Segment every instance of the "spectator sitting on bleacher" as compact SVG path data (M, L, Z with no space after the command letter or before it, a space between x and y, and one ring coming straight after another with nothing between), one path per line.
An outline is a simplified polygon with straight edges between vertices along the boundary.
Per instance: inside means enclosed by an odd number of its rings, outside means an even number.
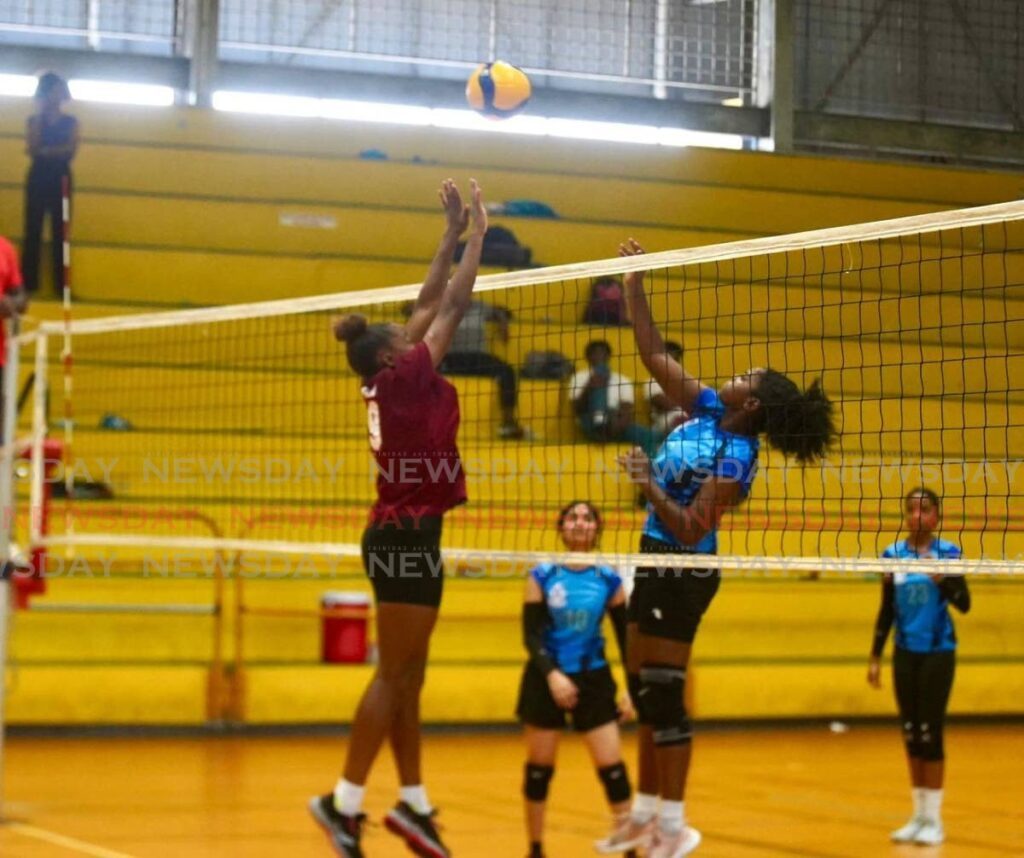
M646 383L644 388L650 411L650 418L651 428L659 440L665 437L675 428L687 419L687 415L685 411L670 401L657 381L652 379ZM678 362L682 360L682 346L674 342L665 342L665 352Z
M613 326L626 326L631 324L629 320L623 284L617 277L605 276L595 280L591 287L591 293L584 311L583 324Z
M569 383L569 394L580 428L587 439L594 442L626 441L652 451L656 439L650 428L638 425L634 422L634 401L633 380L609 368L612 350L608 342L595 339L587 344L584 354L588 367L575 373Z
M521 439L526 433L516 418L517 396L517 381L515 371L510 365L487 350L487 323L493 323L502 342L508 342L511 314L507 309L473 301L455 332L449 351L437 369L443 374L451 376L490 377L497 380L501 413L499 437L506 439Z

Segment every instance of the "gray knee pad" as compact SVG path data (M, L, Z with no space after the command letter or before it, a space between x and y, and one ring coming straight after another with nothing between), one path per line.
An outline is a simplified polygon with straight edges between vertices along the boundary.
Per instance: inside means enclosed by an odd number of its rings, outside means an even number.
M553 776L554 766L545 766L527 763L524 772L523 794L529 801L542 802L547 798L550 782Z
M692 726L685 707L684 696L686 669L675 665L659 664L646 664L641 666L639 677L640 687L636 703L640 722L652 728L654 743L658 746L668 746L686 744L692 740Z
M917 725L917 746L919 753L916 755L927 761L936 762L944 760L943 727L941 723L937 724L923 722Z
M905 721L902 725L902 729L903 739L908 756L915 758L921 757L921 751L919 744L917 725L912 721Z

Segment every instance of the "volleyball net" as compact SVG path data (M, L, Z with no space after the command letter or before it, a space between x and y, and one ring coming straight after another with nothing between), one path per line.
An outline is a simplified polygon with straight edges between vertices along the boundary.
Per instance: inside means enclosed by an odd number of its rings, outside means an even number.
M1024 534L1024 204L1020 202L685 250L650 248L645 256L479 277L474 298L479 302L443 370L459 391L462 418L459 440L470 502L447 516L443 541L449 574L467 576L524 567L560 556L557 511L574 498L591 500L603 514L602 558L620 567L634 566L644 517L638 490L615 460L635 443L653 451L685 415L652 410L652 388L630 325L616 324L615 291L593 283L645 269L648 301L663 338L681 344L685 368L713 387L752 367L772 366L805 387L818 377L835 406L839 441L822 462L803 467L763 445L751 496L722 520L718 557L687 557L687 564L747 573L867 574L898 568L878 557L903 531L903 497L911 487L926 486L943 498L942 534L963 547L962 562L942 561L942 570L993 574L1020 571ZM60 354L64 328L51 322L22 337L22 372L35 372L34 405L18 418L17 433L32 451L16 481L23 541L47 547L51 563L108 557L165 570L185 557L218 556L229 574L289 569L357 574L360 538L380 471L371 457L360 385L332 332L332 320L349 311L400 324L420 285L392 289L73 322L74 402L63 402ZM571 398L589 374L588 345L602 354L613 379L602 395L578 408ZM72 414L75 445L64 461L48 464L44 439L59 435ZM48 486L67 483L67 496L49 519L39 515ZM596 294L589 324L581 321Z

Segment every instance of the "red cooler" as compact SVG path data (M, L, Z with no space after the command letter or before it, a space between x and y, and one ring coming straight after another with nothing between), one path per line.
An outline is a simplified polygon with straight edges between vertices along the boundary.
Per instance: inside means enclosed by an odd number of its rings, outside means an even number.
M368 655L368 628L371 600L369 594L359 592L339 591L332 591L324 594L320 603L323 609L344 612L343 616L325 616L322 620L322 663L366 663Z

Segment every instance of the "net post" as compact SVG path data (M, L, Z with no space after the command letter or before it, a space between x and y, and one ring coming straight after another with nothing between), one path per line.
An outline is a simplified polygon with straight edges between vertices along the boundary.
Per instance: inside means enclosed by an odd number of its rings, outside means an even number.
M71 234L72 228L70 179L65 175L62 180L62 216L63 262L62 304L63 340L61 355L63 372L64 414L64 460L69 464L73 459L73 360L72 337L72 287ZM73 534L74 467L66 467L64 472L65 492L64 522L66 535Z
M44 487L43 483L45 471L44 450L44 441L47 434L47 411L48 381L47 369L49 338L43 333L36 340L35 369L35 382L33 408L31 443L29 526L29 545L38 545L44 537L42 530L42 512L44 504Z
M10 549L10 540L14 516L13 474L15 443L14 437L17 413L17 389L19 365L18 323L16 317L4 321L6 332L6 361L3 368L2 437L2 453L0 457L0 551L2 558L0 565L0 823L4 818L4 781L6 710L6 685L8 638L10 631L9 615L13 602L11 596L13 564Z

